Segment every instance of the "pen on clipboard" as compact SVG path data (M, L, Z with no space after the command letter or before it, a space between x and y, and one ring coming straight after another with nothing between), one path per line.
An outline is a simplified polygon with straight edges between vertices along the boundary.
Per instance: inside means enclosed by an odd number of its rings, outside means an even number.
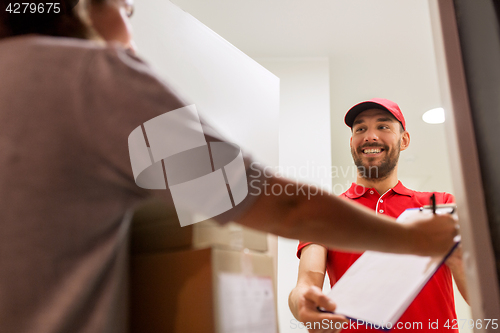
M436 200L435 193L433 193L430 198L432 207L432 210L433 214L436 214Z

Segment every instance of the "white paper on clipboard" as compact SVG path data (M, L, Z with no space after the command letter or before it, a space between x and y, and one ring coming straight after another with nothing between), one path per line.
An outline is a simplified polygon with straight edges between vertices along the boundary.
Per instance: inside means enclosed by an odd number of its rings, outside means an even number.
M453 250L446 255L435 257L429 257L384 253L372 251L366 251L346 272L333 287L328 296L337 304L336 313L344 315L349 318L370 323L374 328L389 329L394 326L401 316L421 290ZM407 210L400 215L397 222L404 223L408 220L412 220L415 214L432 214L432 210L427 208L423 209L415 208ZM454 207L448 205L438 206L436 214L454 213ZM457 245L460 240L457 236L456 240Z

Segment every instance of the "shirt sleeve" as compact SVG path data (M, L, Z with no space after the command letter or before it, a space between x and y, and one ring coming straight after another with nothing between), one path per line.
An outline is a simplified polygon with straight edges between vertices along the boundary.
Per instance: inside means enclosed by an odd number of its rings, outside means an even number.
M455 203L455 199L453 195L449 193L443 192L438 192L440 193L436 193L436 203L439 204L451 204Z
M456 203L455 199L453 195L449 193L443 193L444 195L444 203Z
M309 245L314 244L316 244L317 243L309 242L299 241L299 242L296 255L300 260L301 256L302 250ZM319 245L324 246L326 248L324 245L320 244L317 245Z
M309 245L314 243L310 242L307 242L299 241L298 248L297 247L297 252L296 254L299 259L301 258L301 253L303 249L304 248Z

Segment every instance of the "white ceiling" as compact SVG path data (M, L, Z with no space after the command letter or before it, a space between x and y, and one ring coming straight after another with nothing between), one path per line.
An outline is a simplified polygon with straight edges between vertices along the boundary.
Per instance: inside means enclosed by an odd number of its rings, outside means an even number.
M401 55L419 53L418 44L427 43L426 36L421 34L422 29L428 29L428 19L421 18L427 15L427 4L425 0L315 0L311 1L299 0L173 0L173 2L211 28L250 56L266 57L334 55L348 53L361 53L369 50L381 52L392 43L392 50Z
M333 164L344 165L352 162L346 143L349 133L342 121L345 111L357 102L374 97L384 97L396 101L404 112L412 139L410 149L401 155L400 176L408 185L429 190L441 190L452 191L445 146L443 125L429 125L422 122L421 116L426 110L440 106L440 101L428 4L427 0L201 0L171 0L178 6L192 15L252 58L301 57L329 57L330 69Z

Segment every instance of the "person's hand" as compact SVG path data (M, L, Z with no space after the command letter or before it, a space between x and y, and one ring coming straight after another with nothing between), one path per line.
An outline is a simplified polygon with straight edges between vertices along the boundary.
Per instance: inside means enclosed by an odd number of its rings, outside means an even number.
M449 214L438 215L430 213L418 214L411 223L407 224L410 232L409 236L410 244L414 253L426 256L441 255L445 254L451 249L454 244L454 238L458 233L459 229L457 221Z
M321 289L315 286L311 286L303 295L300 299L298 304L299 308L299 320L307 327L312 327L308 331L311 333L339 333L342 329L342 324L349 321L343 316L319 311L316 307L320 307L327 311L333 312L337 306L321 291Z

